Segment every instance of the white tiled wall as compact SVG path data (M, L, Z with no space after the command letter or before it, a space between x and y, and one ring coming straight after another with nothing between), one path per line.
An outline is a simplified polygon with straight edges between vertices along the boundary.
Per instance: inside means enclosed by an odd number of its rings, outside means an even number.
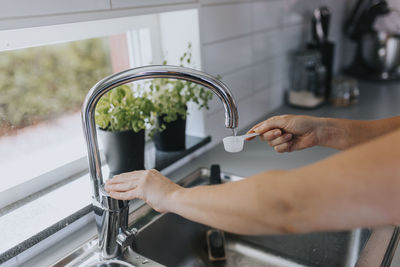
M289 86L288 77L291 52L304 47L309 38L311 13L313 9L322 5L327 5L332 11L332 22L330 38L340 46L342 35L341 31L342 15L346 0L329 1L325 0L224 0L214 1L200 0L200 35L202 51L202 62L203 70L214 75L221 75L223 80L234 94L239 110L239 129L245 129L249 124L258 119L282 104L284 90ZM212 135L214 144L218 143L222 137L231 133L224 125L224 114L223 107L219 100L214 98L207 113L205 125L207 133ZM336 62L339 67L339 55L338 53Z

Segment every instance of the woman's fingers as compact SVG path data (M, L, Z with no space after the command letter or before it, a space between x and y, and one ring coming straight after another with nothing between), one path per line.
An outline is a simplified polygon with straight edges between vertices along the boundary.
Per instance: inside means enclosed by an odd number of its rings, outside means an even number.
M282 131L279 129L275 129L270 131L269 131L261 135L260 136L261 140L266 141L271 141L278 138L282 135Z
M248 141L249 141L253 140L256 136L251 137L244 139ZM250 131L245 134L255 133L254 132L250 132Z
M106 181L106 182L104 187L107 192L109 192L110 196L114 197L112 194L116 192L121 193L125 192L123 193L129 192L137 188L139 179L142 172L143 171L132 171L134 172L123 173L115 176L111 179ZM116 198L121 199L117 197L116 197Z
M136 194L135 190L131 190L129 191L123 192L119 192L113 191L109 192L109 195L113 198L121 200L129 200L137 198L137 194Z
M281 136L277 138L270 140L268 142L270 146L274 147L287 142L291 140L293 136L289 133L286 133Z
M258 125L254 126L251 130L257 133L263 134L264 133L269 131L273 129L282 129L285 127L286 121L286 115L281 115L283 116L275 116L263 122Z
M106 191L128 191L136 188L137 187L137 183L134 181L128 181L130 182L120 183L109 183L107 182L105 186Z
M288 115L282 115L280 116L275 116L268 119L253 126L247 133L258 133L261 135L259 136L264 135L264 140L268 141L281 135L282 134L282 130L280 129L284 129L287 122ZM254 137L246 139L246 140L250 140L254 139Z
M286 152L290 152L291 150L290 151L292 143L291 141L289 142L288 142L275 146L274 145L274 150L277 152L281 153Z
M267 121L263 121L261 122L260 122L252 127L248 132L249 133L255 132L254 131L254 129L258 127Z
M280 136L281 136L282 132L280 129L275 129L264 133L260 135L259 135L261 140L266 141L270 141ZM255 138L256 136L253 137L245 139L249 141ZM249 131L248 134L250 133L254 133L254 131Z
M267 141L269 145L275 149L275 151L280 152L286 152L290 151L290 147L292 144L291 139L292 141L293 135L289 133L284 133L283 136L280 130L277 131L271 131L267 132L260 136L260 137L263 141Z
M157 211L162 212L168 212L168 199L173 193L182 188L164 176L156 170L143 170L123 174L115 176L114 178L106 182L105 189L112 198L123 200L140 199L144 200L144 201Z
M139 179L142 172L143 171L131 171L133 172L124 173L117 175L116 175L111 179L107 181L107 184L110 184L123 183L127 181L129 181L133 179Z

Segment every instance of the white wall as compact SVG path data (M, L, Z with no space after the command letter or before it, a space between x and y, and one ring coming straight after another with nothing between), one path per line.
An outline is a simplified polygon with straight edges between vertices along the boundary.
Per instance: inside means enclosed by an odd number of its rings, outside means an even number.
M199 34L198 13L198 9L192 9L188 10L160 13L160 28L162 47L164 57L170 65L180 65L180 58L187 50L188 43L192 43L192 63L189 67L196 69L201 70L201 58ZM199 136L203 137L207 136L204 123L205 119L205 112L198 110L198 106L192 103L188 107L189 115L187 119L186 133L190 135Z
M223 80L232 91L237 101L239 112L239 129L245 129L254 121L262 117L283 103L283 94L288 85L288 74L290 54L295 49L303 48L309 39L311 13L313 9L322 5L327 5L333 12L330 39L338 43L339 48L342 37L341 29L343 9L345 8L345 0L330 1L316 0L259 0L247 1L221 0L217 1L204 0L200 2L200 32L203 70L214 75L221 75ZM206 131L213 136L213 144L218 143L222 137L232 132L224 127L224 114L223 107L215 97L206 115ZM340 54L336 54L336 69L339 68Z

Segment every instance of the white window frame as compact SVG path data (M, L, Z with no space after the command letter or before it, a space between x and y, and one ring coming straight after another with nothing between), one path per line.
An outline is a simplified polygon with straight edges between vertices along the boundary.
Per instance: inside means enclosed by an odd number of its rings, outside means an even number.
M0 51L8 51L32 47L82 40L92 38L107 37L113 35L127 33L128 47L134 40L134 34L140 33L141 29L150 29L151 55L154 63L161 63L165 56L162 50L162 38L160 26L160 14L144 15L103 20L65 24L13 30L6 30L0 31ZM29 180L4 191L0 196L0 209L22 200L27 197L60 183L67 179L71 179L88 172L88 167L86 155L81 158L77 159L37 177L33 177ZM204 119L202 116L203 111L198 111L193 107L191 116L196 122L195 126L189 117L188 123L194 125L190 128L199 128L199 124L200 119ZM129 49L131 67L136 67L146 62L142 62L138 61L138 57L134 57L131 49ZM197 131L199 136L205 136L203 126L202 129L189 132L192 134ZM198 57L197 68L201 67L200 57ZM139 49L143 49L143 45L139 45ZM164 13L167 17L169 13ZM201 45L199 40L197 45ZM198 49L197 54L201 53Z
M151 33L152 43L159 44L159 37L158 14L147 15L124 18L85 22L23 29L0 31L0 51L8 51L32 47L82 40L91 38L106 37L117 34L124 33L130 33L135 31L139 31L144 28L151 28ZM46 173L28 180L4 191L0 195L0 210L25 198L57 184L65 180L88 172L88 167L86 155ZM156 45L153 49L152 54L161 59L161 49L160 45Z

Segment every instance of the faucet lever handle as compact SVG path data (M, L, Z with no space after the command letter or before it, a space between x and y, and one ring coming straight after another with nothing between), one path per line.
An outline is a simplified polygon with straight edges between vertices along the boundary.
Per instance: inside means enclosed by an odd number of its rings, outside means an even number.
M137 232L137 230L136 228L130 229L132 230L126 229L122 230L117 236L116 241L121 247L125 248L131 245L134 241L135 236Z

